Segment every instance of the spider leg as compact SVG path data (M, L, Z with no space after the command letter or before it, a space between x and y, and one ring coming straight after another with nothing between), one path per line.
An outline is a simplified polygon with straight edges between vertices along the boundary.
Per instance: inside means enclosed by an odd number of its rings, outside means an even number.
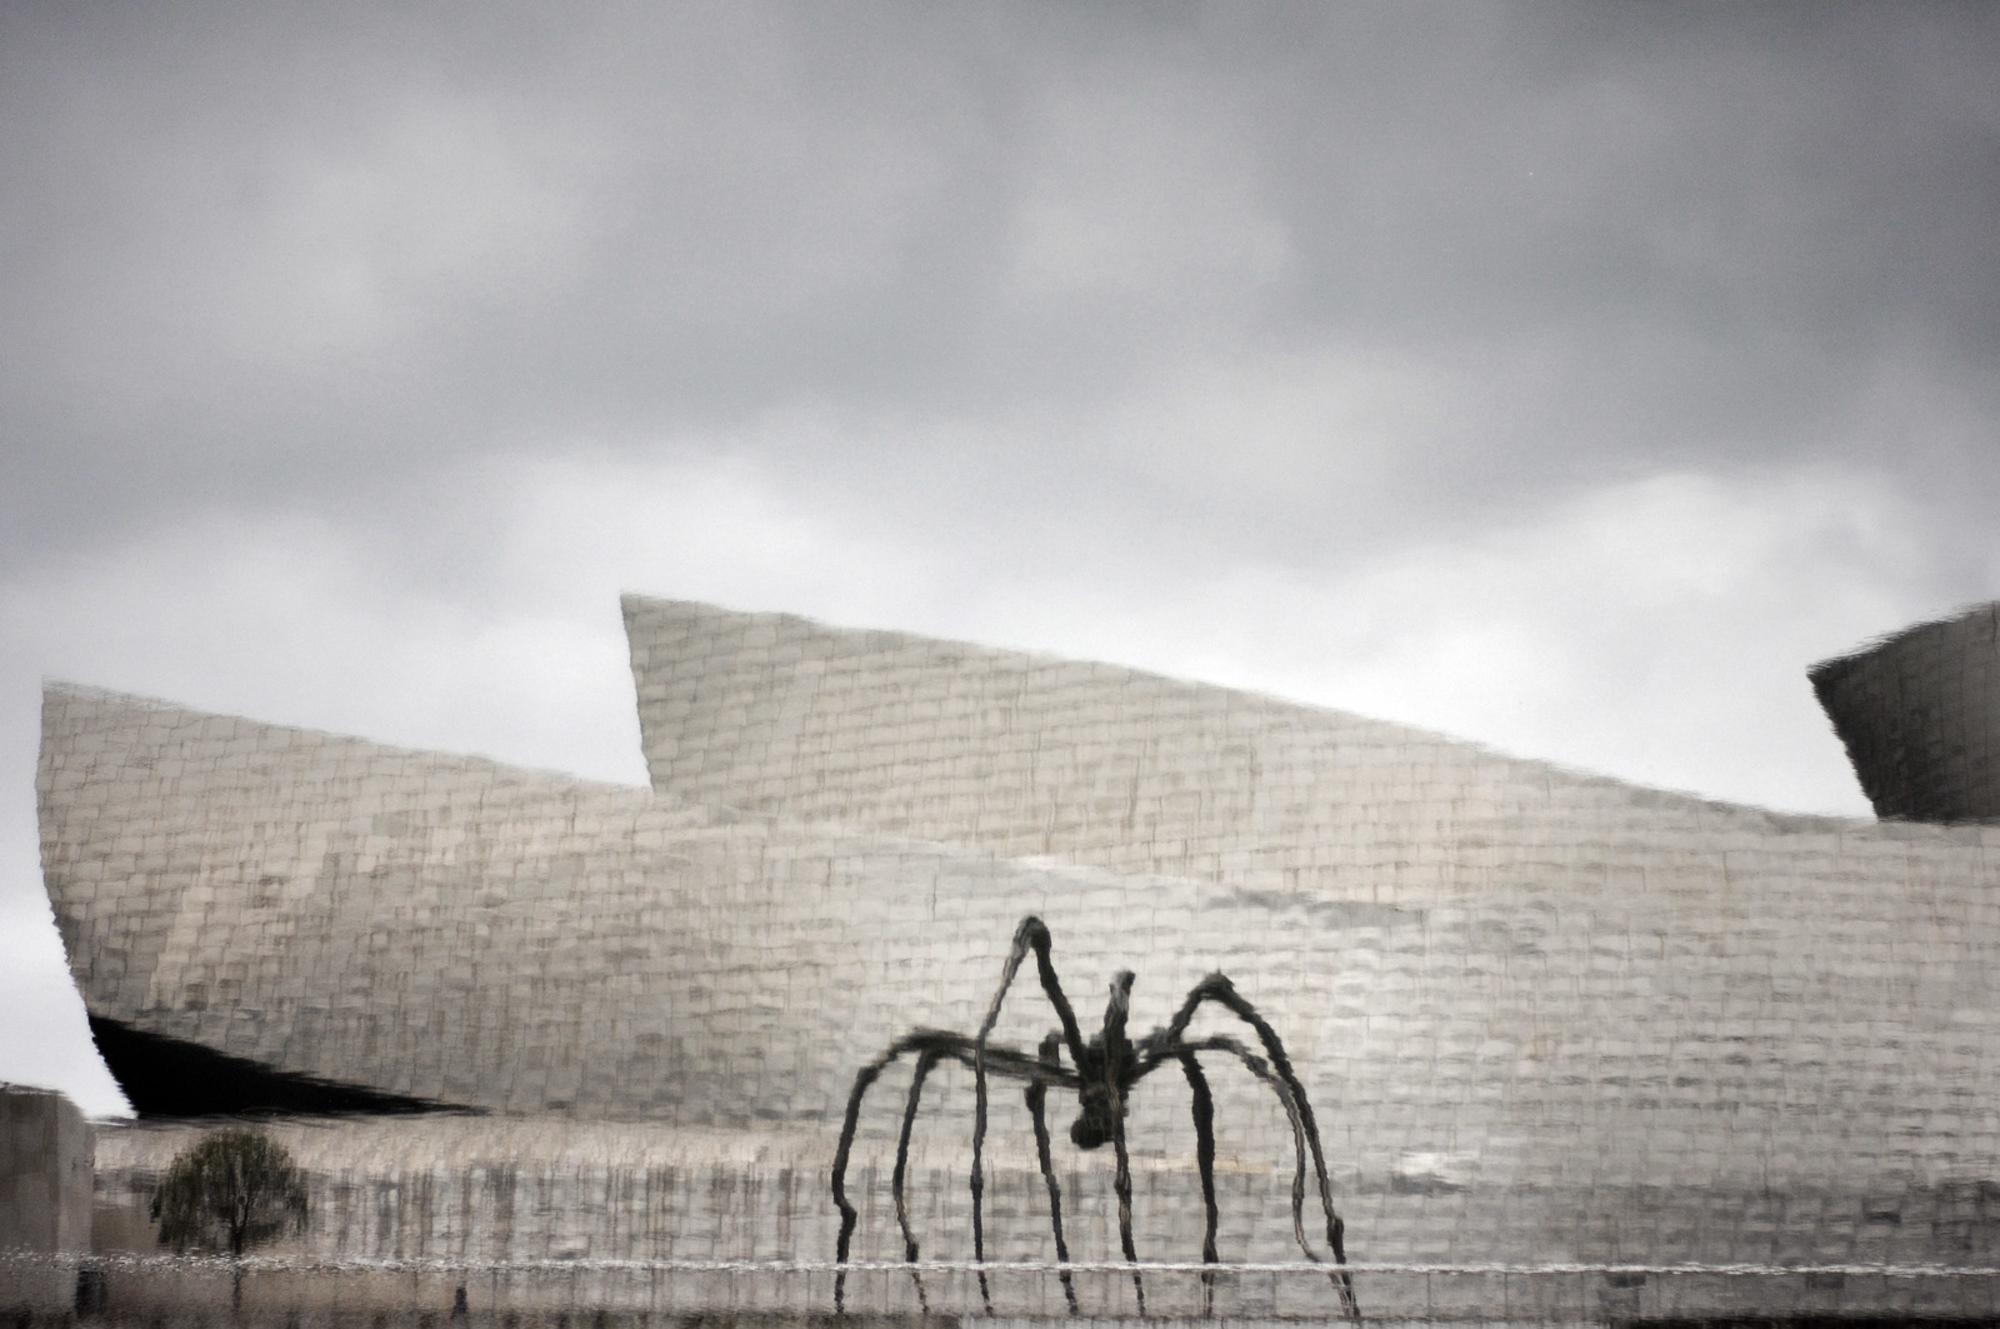
M1017 929L997 987L974 1042L972 1066L975 1080L974 1134L970 1180L975 1264L984 1264L983 1215L983 1147L987 1124L987 1089L985 1071L987 1040L999 1017L1002 1004L1024 958L1033 950L1041 983L1058 1016L1077 1066L1084 1064L1084 1042L1073 1011L1064 995L1052 965L1050 935L1044 922L1032 915L1023 918ZM984 1268L977 1275L984 1307L991 1314L991 1296Z
M1059 1267L1059 1274L1069 1311L1073 1316L1079 1312L1072 1276L1067 1268L1069 1254L1063 1230L1060 1186L1052 1168L1050 1140L1045 1111L1046 1082L1039 1079L1031 1082L1025 1093L1033 1124L1039 1164L1049 1194L1052 1225ZM1060 1034L1051 1034L1040 1046L1040 1059L1045 1066L1058 1067L1062 1039Z
M1305 1257L1314 1264L1322 1262L1305 1237L1303 1215L1307 1145L1305 1121L1299 1100L1266 1061L1229 1036L1215 1036L1192 1043L1175 1042L1170 1045L1157 1035L1138 1071L1138 1079L1186 1052L1219 1051L1234 1055L1253 1075L1273 1090L1284 1109L1294 1137L1295 1167L1292 1191L1293 1226L1296 1241ZM1328 1272L1350 1318L1360 1319L1350 1274L1343 1268ZM1344 1252L1337 1244L1332 1250L1337 1265L1346 1265Z
M1179 1042L1198 1008L1205 1001L1216 1001L1253 1028L1265 1050L1272 1068L1295 1100L1305 1139L1310 1149L1326 1223L1327 1242L1337 1262L1345 1264L1344 1223L1334 1208L1320 1134L1309 1100L1276 1031L1247 999L1238 993L1226 975L1214 972L1196 984L1163 1034L1166 1043ZM1345 1291L1353 1312L1351 1284Z
M1213 1128L1213 1102L1206 1078L1194 1053L1183 1049L1178 1058L1190 1087L1192 1115L1196 1139L1196 1155L1205 1211L1205 1229L1202 1256L1204 1263L1214 1264L1218 1259L1216 1240L1218 1213L1214 1176L1215 1146ZM1204 1272L1202 1279L1204 1291L1204 1316L1212 1316L1214 1281L1212 1272Z
M1030 915L1018 928L1016 946L1024 935L1036 956L1038 975L1041 985L1059 1020L1064 1040L1079 1065L1085 1042L1073 1010L1061 987L1052 963L1050 933L1040 919Z
M1113 981L1103 1031L1105 1086L1109 1103L1116 1167L1114 1184L1118 1207L1121 1247L1126 1261L1136 1266L1137 1258L1132 1229L1132 1187L1124 1124L1124 1094L1119 1082L1119 1072L1128 1046L1125 1033L1133 975L1130 971L1121 971ZM1132 1275L1138 1315L1143 1318L1146 1313L1142 1276L1135 1266Z
M905 1185L909 1147L925 1081L944 1053L934 1048L927 1048L920 1054L915 1067L900 1131L892 1183L897 1218L904 1239L906 1255L921 1314L929 1315L928 1299L920 1272L914 1267L919 1259L919 1244L913 1233L909 1219Z
M921 1028L896 1040L879 1056L858 1070L844 1113L843 1124L831 1174L831 1193L842 1218L837 1243L837 1264L846 1264L858 1212L846 1196L845 1175L858 1125L859 1113L865 1094L889 1064L912 1052L932 1052L972 1066L975 1058L971 1041L959 1035ZM1074 1075L1049 1067L1010 1048L984 1048L984 1057L998 1072L1031 1081L1040 1080L1072 1088L1077 1083ZM844 1311L845 1270L836 1275L835 1288L836 1314Z
M1126 1261L1136 1266L1137 1259L1132 1229L1132 1188L1128 1154L1121 1111L1122 1103L1114 1099L1112 1126L1116 1166L1114 1185L1117 1201L1121 1246ZM1142 1276L1135 1266L1132 1273L1138 1314L1142 1319L1146 1313Z

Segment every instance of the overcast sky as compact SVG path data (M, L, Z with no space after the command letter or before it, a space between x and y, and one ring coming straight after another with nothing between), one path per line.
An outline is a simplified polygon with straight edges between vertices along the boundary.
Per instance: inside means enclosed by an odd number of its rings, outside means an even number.
M623 589L1115 660L1403 720L1648 783L1804 811L1867 812L1803 669L1874 634L2000 594L2000 7L1927 4L774 5L35 4L0 4L0 1006L0 1078L66 1087L94 1112L120 1105L91 1049L39 880L32 782L43 676L149 693L192 705L640 783L644 778L616 595Z

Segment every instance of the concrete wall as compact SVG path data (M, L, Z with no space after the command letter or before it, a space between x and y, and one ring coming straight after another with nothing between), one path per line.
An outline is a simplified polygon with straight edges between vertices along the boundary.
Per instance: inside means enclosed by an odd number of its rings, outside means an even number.
M824 1168L832 1141L810 1131L688 1132L656 1125L430 1118L372 1122L279 1124L271 1129L299 1157L311 1180L311 1227L305 1238L270 1251L358 1261L557 1261L557 1270L537 1275L470 1273L475 1307L647 1306L661 1292L650 1277L586 1271L588 1261L752 1259L826 1261L838 1226ZM1373 1261L1730 1263L1983 1263L2000 1228L2000 1189L1916 1181L1866 1194L1839 1186L1770 1188L1749 1174L1686 1189L1578 1184L1351 1187L1340 1196L1356 1258ZM1198 1259L1202 1211L1189 1148L1148 1137L1137 1158L1134 1209L1139 1253L1150 1261ZM911 1177L912 1222L927 1259L971 1258L964 1135L926 1123ZM1289 1230L1288 1171L1248 1167L1226 1160L1219 1179L1223 1259L1297 1261ZM988 1160L987 1255L996 1260L1047 1259L1054 1253L1041 1178L1011 1142ZM1060 1168L1070 1249L1080 1259L1118 1258L1110 1160L1067 1153ZM147 1179L195 1135L191 1128L137 1128L103 1135L100 1196L109 1205L143 1206ZM862 1213L854 1254L879 1261L901 1258L885 1151L867 1149L849 1180ZM829 1278L748 1276L670 1291L673 1298L713 1296L725 1307L827 1308ZM1677 1289L1683 1310L1719 1311L1742 1295L1767 1312L1806 1291L1798 1277ZM1448 1280L1363 1275L1365 1304L1372 1314L1423 1313ZM1911 1286L1855 1282L1820 1309L1890 1310ZM907 1312L915 1307L907 1276L862 1278L860 1304ZM1062 1306L1055 1279L1000 1278L1004 1305ZM1099 1276L1085 1282L1086 1309L1127 1310L1125 1279ZM1258 1311L1276 1280L1241 1279L1225 1292L1223 1308ZM1331 1302L1325 1283L1294 1277L1283 1284L1302 1310ZM1580 1281L1590 1304L1611 1290L1599 1274L1556 1289L1573 1297ZM942 1291L931 1287L950 1309L973 1309L971 1286ZM1510 1291L1517 1311L1534 1304L1535 1279L1517 1279ZM1502 1289L1476 1281L1462 1293L1497 1305ZM409 1277L380 1279L410 1305ZM1659 1280L1642 1294L1649 1304L1664 1291Z
M73 1102L53 1091L0 1084L0 1251L41 1255L89 1252L92 1237L93 1143L91 1128ZM74 1269L59 1262L31 1259L0 1260L0 1309L65 1310L72 1304L76 1278Z
M1860 651L1815 666L1810 674L1817 694L1847 748L1862 786L1880 816L1933 822L2000 821L2000 603L1984 605L1947 620L1917 625Z
M0 1084L0 1247L47 1251L87 1250L90 1246L93 1149L91 1128L75 1105L59 1092Z

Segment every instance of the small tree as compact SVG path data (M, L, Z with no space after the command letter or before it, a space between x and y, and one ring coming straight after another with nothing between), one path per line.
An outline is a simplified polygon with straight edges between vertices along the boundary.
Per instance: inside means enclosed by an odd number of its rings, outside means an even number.
M247 1249L290 1231L303 1230L306 1216L306 1195L302 1175L284 1146L255 1131L234 1129L213 1132L175 1157L153 1198L152 1215L160 1224L159 1242L176 1250L224 1251L239 1261ZM239 1264L234 1273L231 1303L240 1309L242 1272Z

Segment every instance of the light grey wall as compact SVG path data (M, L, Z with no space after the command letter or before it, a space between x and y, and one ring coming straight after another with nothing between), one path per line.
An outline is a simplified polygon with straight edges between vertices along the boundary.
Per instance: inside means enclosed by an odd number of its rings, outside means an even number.
M92 1240L94 1144L91 1126L68 1098L53 1091L0 1084L0 1253L27 1253L28 1258L0 1259L0 1308L61 1311L73 1304L75 1270L33 1256L67 1252L89 1252Z
M582 1123L524 1119L409 1118L373 1121L276 1123L268 1127L309 1172L310 1230L269 1253L412 1261L831 1259L839 1220L826 1186L832 1138L820 1131L697 1132L655 1123ZM1370 1261L1775 1264L1984 1262L2000 1238L2000 1192L1968 1181L1768 1186L1748 1172L1695 1187L1617 1186L1551 1176L1533 1185L1419 1184L1412 1178L1340 1186L1351 1259ZM1186 1131L1172 1137L1144 1135L1135 1164L1135 1230L1142 1259L1198 1260L1203 1213ZM924 1122L909 1182L912 1223L926 1259L971 1258L964 1123ZM1218 1185L1223 1259L1298 1261L1289 1226L1289 1169L1249 1165L1238 1149L1225 1147ZM1054 1255L1043 1185L1015 1130L987 1157L986 1232L989 1259L1040 1260ZM642 1306L661 1294L647 1277L583 1273L494 1277L474 1271L468 1279L477 1305ZM1058 1163L1071 1253L1078 1259L1116 1260L1119 1252L1109 1158L1061 1150ZM147 1181L199 1128L135 1126L100 1136L100 1197L108 1208L143 1209ZM864 1147L848 1180L860 1214L853 1255L874 1261L902 1258L884 1141ZM1473 1297L1463 1308L1500 1305L1498 1285L1362 1275L1363 1306L1375 1315L1426 1310L1429 1297ZM713 1296L731 1310L768 1295L782 1309L827 1309L830 1279L748 1276L673 1295ZM1736 1308L1771 1310L1802 1294L1799 1278L1674 1286L1688 1314ZM1891 1312L1920 1285L1914 1280L1857 1279L1822 1298L1818 1309ZM860 1304L914 1310L907 1276L856 1278ZM1055 1279L998 1278L1003 1306L1038 1297L1045 1312L1062 1308ZM1601 1275L1554 1285L1558 1315L1614 1290ZM1127 1293L1123 1277L1085 1280L1085 1310L1111 1311ZM1271 1286L1248 1277L1225 1284L1222 1305L1257 1309ZM1325 1282L1288 1277L1298 1310L1332 1304ZM1547 1289L1518 1276L1506 1292L1525 1319ZM944 1304L971 1309L975 1292L960 1282ZM1634 1296L1650 1307L1668 1289L1658 1281ZM1018 1117L1018 1099L996 1100L996 1118ZM351 1300L358 1278L333 1285ZM1223 1117L1224 1142L1241 1125ZM1322 1227L1307 1220L1317 1250Z
M0 1250L12 1247L40 1251L88 1250L90 1244L93 1151L92 1130L75 1105L58 1092L0 1084Z

